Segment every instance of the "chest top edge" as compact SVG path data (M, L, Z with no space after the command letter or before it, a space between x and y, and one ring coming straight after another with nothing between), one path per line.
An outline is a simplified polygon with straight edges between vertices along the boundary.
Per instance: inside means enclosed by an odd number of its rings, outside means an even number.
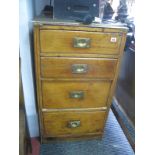
M108 31L111 32L119 32L126 33L128 32L128 28L124 25L122 23L116 24L118 23L110 23L106 24L104 23L96 24L98 23L93 23L89 25L85 25L77 22L69 21L63 21L47 20L35 19L31 22L33 22L34 28L37 27L39 27L39 29L49 29L53 30L51 29L64 30L70 30L81 31L104 32Z

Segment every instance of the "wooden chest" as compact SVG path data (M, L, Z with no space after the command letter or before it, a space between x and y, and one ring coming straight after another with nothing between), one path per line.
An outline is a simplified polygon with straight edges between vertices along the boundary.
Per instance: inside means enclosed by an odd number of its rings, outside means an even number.
M87 138L96 137L102 137L104 127L111 103L115 87L119 69L120 61L123 51L125 43L127 29L124 27L119 27L104 25L105 24L84 26L84 25L68 23L61 23L52 21L47 23L35 22L34 26L35 66L35 70L36 74L35 78L37 90L37 98L38 108L40 127L40 131L42 140L50 138L53 139L67 139L71 138L75 139L87 137Z

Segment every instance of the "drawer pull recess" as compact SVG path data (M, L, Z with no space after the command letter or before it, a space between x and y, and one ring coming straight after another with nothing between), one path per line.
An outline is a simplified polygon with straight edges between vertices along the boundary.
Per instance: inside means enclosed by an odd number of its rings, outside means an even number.
M79 74L83 73L87 73L88 69L88 65L86 64L73 64L72 67L72 73L76 73Z
M73 121L69 121L68 123L68 127L71 128L76 128L80 126L80 120L75 120Z
M90 48L90 38L83 38L75 37L73 40L73 47L78 48Z
M84 92L82 91L73 91L69 93L69 97L71 98L78 99L83 99L84 97Z

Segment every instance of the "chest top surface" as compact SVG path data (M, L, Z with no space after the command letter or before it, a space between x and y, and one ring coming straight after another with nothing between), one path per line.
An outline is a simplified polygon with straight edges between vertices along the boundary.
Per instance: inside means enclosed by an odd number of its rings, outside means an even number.
M115 29L115 31L120 31L127 32L128 30L127 26L125 26L127 25L119 22L111 21L107 21L100 23L94 23L87 25L85 25L81 23L75 21L69 20L58 20L50 18L49 18L42 16L37 16L39 17L35 17L32 22L35 24L33 25L48 26L68 26L68 28L75 27L73 28L79 29L84 28L84 30L88 29L88 30L93 28L93 29L95 28L99 30L100 29Z

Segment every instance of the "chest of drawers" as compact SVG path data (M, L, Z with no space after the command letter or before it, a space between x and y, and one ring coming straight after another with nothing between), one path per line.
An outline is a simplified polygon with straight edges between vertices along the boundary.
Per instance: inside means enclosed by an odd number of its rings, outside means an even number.
M123 27L112 27L101 25L97 26L93 25L88 26L78 25L73 25L70 23L59 23L51 21L49 24L36 22L34 25L34 42L35 72L35 76L37 95L38 111L40 126L40 132L42 140L49 139L70 139L102 137L104 126L106 121L117 79L121 58L125 43L127 29Z

